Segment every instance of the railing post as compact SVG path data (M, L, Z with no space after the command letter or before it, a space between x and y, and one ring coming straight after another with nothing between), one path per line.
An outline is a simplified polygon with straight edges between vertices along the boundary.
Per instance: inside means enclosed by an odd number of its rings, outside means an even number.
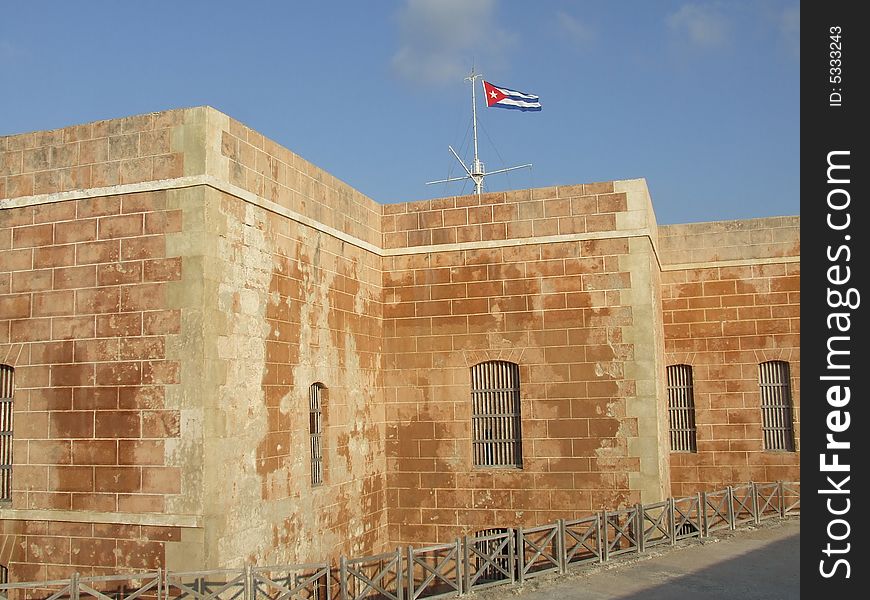
M667 506L669 522L669 540L671 546L675 545L676 537L676 527L675 518L676 512L675 505L675 501L673 497L669 497L668 500L668 506Z
M457 537L455 541L456 547L455 561L456 563L456 578L458 590L458 594L462 596L465 591L463 577L466 570L462 558L462 547L461 538Z
M519 580L521 583L525 581L525 570L524 533L522 528L518 528L516 533L517 547L517 561L519 569Z
M407 584L408 596L409 600L415 600L414 579L414 570L413 549L411 545L406 546Z
M733 490L732 486L728 485L726 489L727 509L727 513L730 531L736 529L734 510L733 505L734 499Z
M643 506L639 501L635 506L636 543L637 548L636 552L639 554L645 551L644 545L645 543L645 536L644 532L645 528L644 511Z
M71 600L79 600L79 577L80 577L78 572L74 572L71 577L70 582L70 596Z
M699 500L703 500L703 504L699 504L700 518L701 532L701 537L709 537L709 525L707 515L707 495L706 490L702 492L699 492L700 496Z
M341 600L348 600L347 577L347 559L343 554L340 558L340 586Z
M564 519L557 519L557 552L559 553L560 573L565 574L567 571L567 560L565 544L566 529Z
M758 495L757 485L754 481L750 481L753 505L754 519L754 524L758 525L760 521Z
M397 547L396 552L396 574L397 580L396 585L398 600L403 600L404 585L402 579L403 572L402 565L402 556L401 547Z
M509 563L510 567L511 583L513 583L517 581L516 572L516 540L517 542L516 531L512 528L508 528L509 536Z
M606 562L609 558L608 526L607 515L606 511L601 511L599 516L601 531L600 530L599 540L602 544L601 550L602 562Z
M469 538L467 535L463 537L463 590L467 593L470 589L470 565L468 543L469 545Z
M785 515L785 486L782 482L782 478L776 482L776 488L779 495L779 519L783 518Z
M252 600L253 596L252 591L253 586L252 573L252 569L251 565L244 565L244 580L243 597L247 600Z

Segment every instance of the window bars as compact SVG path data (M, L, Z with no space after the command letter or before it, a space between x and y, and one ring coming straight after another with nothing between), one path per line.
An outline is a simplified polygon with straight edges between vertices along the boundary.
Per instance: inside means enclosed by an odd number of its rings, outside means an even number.
M667 378L668 410L670 429L670 446L672 452L697 452L697 448L692 367L689 365L682 364L667 366Z
M323 483L323 461L322 442L323 424L322 399L324 386L319 383L313 383L309 389L309 423L310 443L311 465L311 483L313 487Z
M13 446L13 379L14 369L7 365L0 365L0 501L11 501L12 485L12 470L13 458L12 454Z
M472 388L472 408L473 466L522 468L522 451L519 376L519 368L517 364L503 361L489 361L473 366L471 370Z
M761 397L762 425L765 450L788 451L794 451L794 434L793 430L789 364L783 361L769 361L759 364L759 381Z

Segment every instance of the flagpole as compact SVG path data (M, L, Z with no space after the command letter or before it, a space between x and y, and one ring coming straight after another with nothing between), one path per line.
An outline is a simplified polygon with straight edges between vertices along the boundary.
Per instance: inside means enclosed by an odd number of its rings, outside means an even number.
M532 163L501 169L487 173L484 165L479 158L475 83L478 78L483 78L482 74L476 73L473 66L471 72L465 81L471 81L472 94L473 146L473 159L469 169L452 147L448 146L449 150L459 162L467 174L460 177L449 177L445 179L425 182L427 185L459 181L470 179L474 181L476 196L481 197L483 180L487 175L507 172L517 169L531 167ZM519 94L525 98L532 98L537 102L537 96L527 95L505 89L504 93ZM539 102L536 108L522 108L519 110L540 110ZM484 80L485 95L487 83ZM489 98L487 98L488 103L489 107Z
M484 172L484 168L479 159L476 110L476 96L475 89L476 79L481 75L475 74L473 66L472 68L471 75L465 79L471 81L472 101L473 129L473 143L474 153L471 172L471 176L475 184L475 191L478 196L481 195Z

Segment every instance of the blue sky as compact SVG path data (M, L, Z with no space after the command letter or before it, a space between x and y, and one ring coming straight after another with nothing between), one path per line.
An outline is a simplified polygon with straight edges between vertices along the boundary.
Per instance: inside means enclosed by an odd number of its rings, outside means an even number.
M470 185L424 186L423 182L459 173L446 145L469 150L470 90L462 79L473 64L492 83L540 95L544 110L538 113L480 109L480 153L489 170L532 161L534 168L487 178L487 189L496 190L646 177L660 224L799 214L799 2L788 0L729 1L635 0L609 1L427 0L302 2L153 0L148 2L0 0L0 134L18 133L166 109L207 104L225 112L293 150L381 203L404 201L470 192Z

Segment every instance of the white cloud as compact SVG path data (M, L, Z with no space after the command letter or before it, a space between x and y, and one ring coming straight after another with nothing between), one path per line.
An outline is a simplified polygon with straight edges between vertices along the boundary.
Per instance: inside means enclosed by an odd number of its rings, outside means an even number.
M685 35L692 44L699 47L712 48L724 45L728 41L729 21L713 7L694 4L685 4L679 10L668 17L667 22L672 31L680 35Z
M595 40L596 36L596 32L588 25L572 15L559 11L556 16L559 28L570 40L577 45L585 45Z
M392 67L399 76L414 82L430 84L454 83L466 75L473 59L478 65L497 66L504 61L504 54L513 41L513 36L497 25L495 18L496 0L408 0L398 14L399 48L392 58Z

